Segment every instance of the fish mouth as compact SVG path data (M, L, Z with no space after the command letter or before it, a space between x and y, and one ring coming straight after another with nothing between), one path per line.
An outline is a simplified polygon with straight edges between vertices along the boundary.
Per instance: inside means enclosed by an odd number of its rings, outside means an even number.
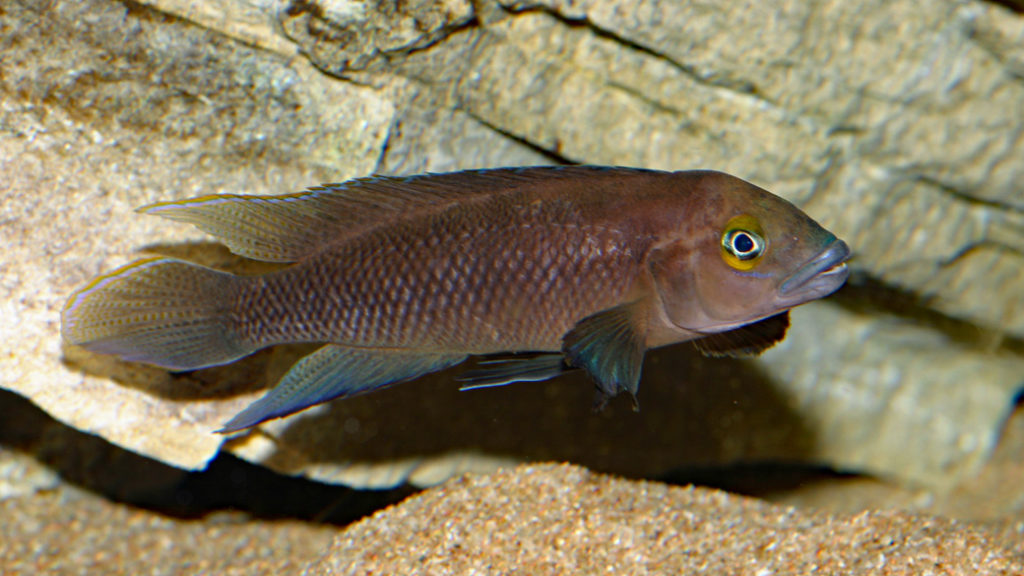
M823 251L802 266L787 278L780 286L780 296L788 302L801 302L827 295L838 289L846 280L849 275L849 270L846 264L851 255L851 251L848 245L841 240L836 239Z

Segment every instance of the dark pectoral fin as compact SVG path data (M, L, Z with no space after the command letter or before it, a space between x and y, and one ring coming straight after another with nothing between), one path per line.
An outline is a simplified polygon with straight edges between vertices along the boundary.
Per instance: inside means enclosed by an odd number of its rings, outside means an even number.
M293 366L276 386L225 424L218 432L225 433L241 430L275 418L286 416L333 399L352 396L413 379L421 375L448 367L463 361L466 355L426 353L395 349L359 348L331 344L323 347L302 359Z
M710 335L693 341L696 347L706 356L719 357L736 357L757 355L783 339L789 324L789 311L725 332Z
M528 358L514 358L487 360L479 363L479 367L468 371L460 376L459 380L465 383L461 386L459 390L470 390L474 389L501 386L516 382L542 381L558 376L565 372L574 369L565 363L564 356L560 353L554 354L542 354Z
M643 330L646 325L646 309L639 303L630 303L599 312L580 321L563 339L563 350L569 365L583 368L594 378L601 393L606 397L614 396L623 390L635 397L638 387L646 345L646 336Z

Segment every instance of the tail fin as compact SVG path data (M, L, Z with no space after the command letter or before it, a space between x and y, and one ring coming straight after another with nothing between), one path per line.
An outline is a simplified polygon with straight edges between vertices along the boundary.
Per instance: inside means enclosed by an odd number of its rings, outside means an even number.
M117 355L126 360L144 362L175 370L194 369L227 363L253 352L254 348L239 337L232 306L243 279L231 274L168 258L156 258L136 262L99 277L71 296L62 313L62 332L66 341L95 352Z

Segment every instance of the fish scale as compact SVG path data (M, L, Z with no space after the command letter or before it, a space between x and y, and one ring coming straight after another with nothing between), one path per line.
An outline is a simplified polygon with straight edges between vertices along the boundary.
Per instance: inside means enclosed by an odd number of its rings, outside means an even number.
M259 346L292 342L323 341L360 346L444 348L476 353L499 352L513 343L526 343L532 349L549 349L572 324L573 318L616 302L635 280L634 270L620 264L631 256L618 236L605 242L618 250L612 252L594 247L595 233L580 226L555 226L558 222L544 222L542 212L527 220L514 210L500 226L486 225L476 230L471 226L429 222L421 223L434 233L428 243L412 228L399 235L392 230L362 236L313 256L307 261L265 277L253 288L258 294L246 297L246 308L255 312L242 330ZM547 267L532 256L531 244L541 244ZM456 211L441 215L445 218L464 223L465 217ZM297 287L317 297L304 299L295 293ZM553 230L540 238L524 231ZM569 291L562 282L571 277L577 286ZM323 306L331 301L343 303L337 308ZM614 283L611 270L623 270ZM501 327L497 334L488 328L493 326Z

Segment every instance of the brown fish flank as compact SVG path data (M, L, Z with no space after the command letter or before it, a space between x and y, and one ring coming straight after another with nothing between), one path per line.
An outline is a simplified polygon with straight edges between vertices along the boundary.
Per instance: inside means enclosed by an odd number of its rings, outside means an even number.
M480 170L405 178L369 178L282 196L258 197L223 195L153 205L140 210L193 224L221 238L236 254L294 265L264 276L239 277L170 259L144 260L100 277L72 296L63 314L63 331L67 341L97 351L180 370L227 363L261 348L283 343L322 342L329 344L297 363L274 389L225 425L223 431L239 430L335 398L366 392L456 364L472 354L541 352L536 356L495 361L467 375L467 388L549 378L576 367L588 371L604 396L636 391L645 349L692 339L708 354L758 353L785 335L787 308L830 293L845 281L848 247L792 205L742 180L717 172L666 172L592 167Z
M432 217L393 227L382 227L333 246L295 266L263 277L239 295L239 307L254 311L243 323L242 333L254 347L300 341L342 342L357 346L458 350L468 353L483 354L514 350L557 350L562 337L580 316L617 304L633 290L638 278L640 258L650 240L625 234L621 230L582 223L580 215L559 206L516 206L516 198L502 200L455 206Z

